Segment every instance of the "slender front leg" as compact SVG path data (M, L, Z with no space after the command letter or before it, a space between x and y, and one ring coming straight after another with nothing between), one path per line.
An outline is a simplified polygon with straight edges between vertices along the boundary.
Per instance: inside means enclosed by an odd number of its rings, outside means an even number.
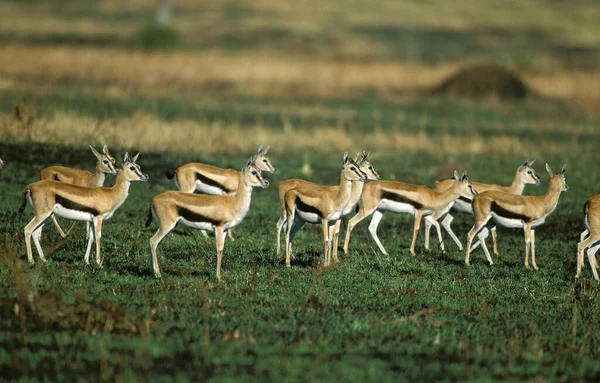
M161 274L159 266L157 259L157 247L160 242L167 234L173 230L177 223L177 221L173 222L169 224L164 223L159 220L159 227L156 233L150 238L151 260L151 266L153 273L155 277L160 278Z
M282 215L277 222L276 226L277 246L276 254L279 255L280 253L280 240L281 230L285 222L284 223L284 218Z
M327 266L326 267L330 265L330 250L331 242L329 234L330 230L329 231L328 221L325 217L321 219L322 223L323 234L324 240L324 266Z
M338 253L338 248L339 234L341 226L341 219L340 219L336 221L336 222L333 229L333 238L332 242L333 258L334 262L337 263L339 262Z
M369 225L368 229L372 237L375 241L378 247L383 254L388 255L389 255L385 248L383 246L377 235L377 228L383 215L383 212L379 210L375 210L372 215L372 219Z
M489 230L485 227L479 232L478 237L479 238L478 243L480 243L485 254L489 264L493 266L493 262L489 251L487 247L487 238L489 235ZM474 244L473 248L477 247Z
M524 223L524 227L525 247L525 265L526 269L529 269L529 255L531 240L531 224L529 223Z
M600 241L600 235L591 235L585 239L578 244L578 248L577 269L576 277L580 276L581 271L584 260L584 252L587 248L588 257L591 266L593 271L597 269L595 254L599 246L600 248L600 243L596 243Z
M62 238L67 238L65 237L69 234L68 233L66 234L62 229L58 223L55 216L53 215L52 214L51 218L55 226L59 233ZM70 230L69 231L70 233Z
M536 263L535 252L535 231L533 228L530 233L531 245L531 249L532 265L535 270L538 270L538 267Z
M217 268L216 275L218 280L221 280L221 272L220 272L222 260L223 251L224 247L224 243L226 235L222 227L215 227L216 246L217 250Z
M88 227L88 231L87 236L88 241L86 251L85 258L85 262L88 266L90 257L92 244L95 238L95 230L96 226L93 220Z
M445 246L443 240L441 229L441 227L438 221L434 217L430 215L425 218L426 229L428 225L429 227L433 225L435 226L438 238L442 252L445 253ZM426 237L426 245L428 244L428 237ZM426 250L428 250L428 247L426 246Z
M495 225L491 230L493 242L493 248L494 254L498 257L500 257L499 249L498 247L497 228Z
M590 233L588 229L585 229L580 235L580 242L584 241L589 233Z
M35 263L32 253L31 242L31 238L33 234L39 227L44 225L45 220L53 213L50 211L43 215L39 213L25 226L24 231L28 259L31 264ZM41 247L41 243L39 246L34 237L34 240L40 259L45 260Z
M590 247L587 251L589 263L592 270L593 275L596 280L600 280L597 269L598 268L597 263L597 261L595 255L598 250L600 247L600 243L597 243L597 244Z
M286 255L286 267L291 267L291 245L290 236L293 223L294 219L294 215L293 213L289 215L288 214L288 218L286 222L286 233L285 237Z
M428 252L429 249L430 241L430 230L433 223L431 222L429 218L432 216L428 216L425 220L425 248Z
M470 264L470 255L472 242L475 236L481 229L481 228L485 226L489 220L491 216L488 216L484 219L479 221L476 219L475 223L471 230L469 232L467 237L467 241L465 263L468 267Z
M418 234L422 217L423 213L422 211L418 210L417 210L415 214L414 228L413 231L413 237L410 250L412 255L415 256L415 247Z
M100 252L101 239L102 233L101 235L103 221L101 217L97 219L95 231L96 251L96 261L98 266L102 267L102 264Z
M42 224L38 226L34 232L33 231L32 237L40 258L43 262L47 262L45 257L41 246L41 241L40 243L42 231L44 225L42 222Z
M362 221L366 217L372 213L372 211L368 212L362 207L361 207L356 215L348 221L348 225L344 243L344 252L347 256L349 249L349 245L351 233L355 225ZM384 254L387 254L384 249ZM380 245L380 250L382 247Z
M452 230L451 225L452 220L453 222L453 217L449 212L444 218L443 222L442 220L442 225L457 245L462 252L463 248L463 247L460 241L456 235Z

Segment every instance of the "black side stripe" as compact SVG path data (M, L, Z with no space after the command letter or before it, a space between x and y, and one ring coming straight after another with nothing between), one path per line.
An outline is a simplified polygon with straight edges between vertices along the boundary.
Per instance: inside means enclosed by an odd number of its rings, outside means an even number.
M410 199L402 195L395 193L387 191L382 191L381 194L381 199L386 199L388 200L411 205L417 209L422 209L423 205L420 203Z
M184 207L179 207L178 205L177 210L178 215L188 221L198 223L209 223L215 226L219 226L222 222L214 219L192 211Z
M470 205L471 205L473 200L468 198L461 195L458 199Z
M231 191L223 185L210 178L207 177L199 173L196 173L196 179L205 184L214 187L216 187L222 190L226 193L230 193Z
M295 201L295 205L297 209L303 212L316 214L317 216L322 217L321 213L318 209L303 202L299 196L297 196Z
M77 203L57 194L55 200L56 203L59 204L66 209L78 211L92 214L94 216L98 216L99 212L97 209Z
M529 222L533 220L531 218L524 215L512 212L506 209L499 205L496 201L492 201L491 206L491 211L495 213L499 216L504 218L521 220L525 222Z

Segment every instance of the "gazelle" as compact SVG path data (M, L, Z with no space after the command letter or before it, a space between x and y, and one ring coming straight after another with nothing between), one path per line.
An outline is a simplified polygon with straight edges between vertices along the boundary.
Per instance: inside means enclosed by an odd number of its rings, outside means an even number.
M277 234L277 255L280 255L280 242L281 230L286 224L287 219L285 205L285 194L290 190L299 186L308 187L321 185L300 179L289 179L278 184L278 194L280 202L282 206L282 215L279 219L276 226ZM354 160L359 166L359 167L366 175L367 180L380 180L380 175L368 160L370 152L363 151L356 154ZM341 215L346 215L355 207L362 193L364 181L353 181L349 201ZM341 221L337 220L333 235L333 255L334 261L337 261L337 243L339 236L340 225ZM299 221L298 223L301 227L305 221ZM300 229L299 226L296 231Z
M528 160L517 168L514 178L510 186L503 186L476 182L472 182L474 189L479 193L490 190L500 191L512 194L521 195L526 184L534 184L538 187L542 182L539 177L535 174L535 170L531 167L535 160ZM460 249L463 250L463 246L451 228L451 223L457 213L464 213L473 214L473 210L471 204L472 200L472 196L462 196L447 207L449 208L440 210L433 215L430 219L437 220L448 212L442 221L442 225ZM446 190L454 184L457 180L451 179L446 180L436 181L435 190L440 191ZM425 221L425 248L429 249L430 230L432 223L428 220ZM491 230L494 243L494 253L499 256L496 227L494 226ZM474 244L473 249L479 245L479 241Z
M233 169L225 169L200 163L189 163L179 167L175 170L166 172L167 178L172 179L175 177L175 181L178 189L183 192L193 193L198 192L202 194L217 195L234 195L238 189L240 176L240 172ZM266 155L269 149L269 145L264 151L261 144L258 149L257 153L252 159L253 164L259 171L275 172L275 167L271 164L270 160Z
M23 192L19 216L25 208L27 196L33 208L35 216L24 228L27 252L29 262L34 263L31 246L31 238L32 236L41 261L46 261L40 242L43 227L46 220L54 215L72 220L91 222L85 260L88 265L92 242L96 240L96 263L101 266L100 247L101 236L103 222L111 217L127 198L130 185L132 181L148 181L149 177L142 173L140 166L136 162L139 154L132 158L126 153L114 186L109 188L101 187L86 187L50 180L43 180L28 185Z
M477 194L471 183L468 179L466 170L461 176L455 171L454 176L457 182L443 192L433 190L426 186L416 185L394 181L377 181L365 184L359 204L359 211L348 223L344 246L344 252L348 253L351 232L356 224L368 216L373 214L369 227L369 231L382 253L388 254L378 237L376 231L383 214L387 211L398 213L408 213L415 216L412 241L410 251L415 256L415 247L422 216L430 216L440 209L444 208L462 195ZM432 222L438 230L440 243L443 245L439 223L433 219Z
M101 187L104 183L106 174L117 174L118 172L115 167L115 158L110 155L108 149L107 145L104 145L102 153L100 153L91 146L89 146L97 160L95 174L87 170L82 170L68 167L58 166L53 166L42 169L40 176L40 180L53 180L81 186L92 187ZM76 223L74 222L69 230L65 233L56 220L53 214L52 219L62 238L64 238L71 233ZM87 223L86 230L89 234L89 223Z
M367 176L353 159L349 158L346 151L343 158L343 165L340 175L340 186L329 186L314 184L300 184L286 192L284 198L285 205L286 241L286 266L291 267L291 244L297 232L305 222L316 224L321 223L324 241L324 265L328 266L330 262L332 235L332 229L337 220L339 220L349 204L352 190L352 183L355 181L366 182Z
M150 226L153 216L158 220L159 226L158 230L150 240L151 259L154 275L161 278L161 275L157 259L157 247L160 242L179 222L191 228L214 231L216 239L217 257L217 267L216 276L220 280L222 276L220 272L225 236L228 231L242 221L249 210L252 191L255 186L265 188L270 184L263 177L261 172L253 163L252 157L242 170L238 172L237 193L233 195L223 195L219 196L194 194L178 191L168 191L154 197L149 212L146 227Z
M600 280L597 269L598 267L597 261L595 255L600 247L600 194L588 199L584 205L584 222L586 229L581 234L578 246L577 269L576 277L580 276L582 267L584 262L584 251L587 249L588 260L595 279Z
M492 218L496 225L511 228L523 228L525 243L525 267L529 268L528 256L531 249L532 268L538 269L535 259L535 228L545 222L546 217L554 211L557 205L561 192L568 190L568 186L565 177L566 166L564 164L560 173L554 173L547 163L545 168L551 177L548 189L544 196L523 196L497 191L487 191L479 194L474 198L472 204L476 223L468 233L465 263L469 266L470 262L471 245L475 235L479 234L479 239L489 264L493 264L485 242L486 233L481 231Z

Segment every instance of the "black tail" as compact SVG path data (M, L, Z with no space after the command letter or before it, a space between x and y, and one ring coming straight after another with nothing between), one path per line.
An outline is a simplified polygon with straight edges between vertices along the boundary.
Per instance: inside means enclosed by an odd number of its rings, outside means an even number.
M586 203L584 205L584 225L587 230L589 230L588 216L589 206L588 201L586 201Z
M18 217L20 217L22 214L25 208L26 204L26 199L27 195L29 192L29 187L26 187L22 193L21 204L21 205L18 211L17 216Z
M167 178L169 179L173 179L177 171L177 169L167 169L165 173Z
M152 207L150 207L148 212L148 216L147 220L145 224L146 229L147 228L151 225L153 218Z

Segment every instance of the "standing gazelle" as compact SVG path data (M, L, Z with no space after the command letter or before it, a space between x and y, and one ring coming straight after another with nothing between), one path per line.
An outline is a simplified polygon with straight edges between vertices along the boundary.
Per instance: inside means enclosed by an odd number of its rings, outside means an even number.
M333 229L336 221L340 219L347 207L351 196L352 183L355 181L366 182L367 176L353 159L349 158L346 151L343 158L343 165L340 175L340 186L330 186L315 184L299 184L294 188L287 191L284 195L286 224L286 266L291 267L291 244L296 233L305 222L316 224L321 223L322 227L324 243L324 265L329 266L330 262L331 248Z
M117 174L118 172L115 167L115 158L110 155L106 144L101 154L90 145L92 152L97 159L95 174L87 170L82 170L68 167L58 166L51 166L41 170L40 175L40 180L54 180L80 186L93 187L101 187L104 183L106 174ZM51 218L60 234L64 238L71 233L76 223L74 222L69 230L65 233L60 226L53 215ZM89 232L89 223L86 224L86 232Z
M282 206L282 215L279 219L276 226L277 234L277 256L280 252L280 238L281 230L286 224L287 218L285 204L285 194L290 190L300 186L308 187L319 186L319 184L300 179L290 179L282 182L278 185L278 194L280 202ZM354 160L362 171L366 174L367 180L380 180L380 175L368 160L370 152L363 151L356 154ZM356 205L362 193L364 182L357 179L357 181L353 181L350 196L342 215L348 214ZM333 235L333 258L337 263L337 243L339 235L341 220L337 220ZM298 231L305 221L298 221L299 227L294 230Z
M150 240L151 259L154 275L159 278L161 275L157 259L157 247L161 240L180 222L189 227L198 229L214 231L216 239L217 257L217 267L216 276L220 281L221 277L220 270L225 238L227 232L242 221L249 210L252 191L255 186L265 188L270 184L263 177L260 170L253 163L253 157L238 174L237 194L220 196L195 194L178 191L168 191L154 197L150 208L146 227L150 226L153 216L158 220L159 226L158 230Z
M479 234L479 239L489 264L493 263L485 242L488 233L481 231L492 218L496 225L511 228L523 228L525 243L525 267L529 268L528 256L531 249L532 268L538 269L535 259L535 232L534 228L544 223L547 216L554 211L558 203L561 192L568 190L568 186L565 177L566 166L564 164L560 173L554 173L546 163L546 169L551 177L548 189L544 196L524 196L495 191L489 191L478 194L473 200L472 204L476 223L468 233L465 263L469 266L470 262L471 245L475 235Z
M348 223L344 246L344 252L348 253L351 232L355 225L373 213L369 227L369 231L382 253L388 254L378 237L376 231L383 214L387 211L398 213L408 213L415 216L412 241L410 249L411 254L415 255L415 247L422 216L430 216L440 209L444 208L462 195L477 194L468 178L466 170L461 177L455 170L454 175L457 182L443 192L433 190L426 186L409 184L395 181L377 181L366 184L359 202L359 211ZM438 231L439 239L444 249L438 221L432 220Z
M476 182L472 182L474 189L479 193L490 190L494 190L518 195L522 194L526 184L534 184L538 187L541 183L541 179L535 174L535 170L531 167L535 160L528 160L517 168L514 178L510 186L503 186ZM430 218L437 220L447 212L449 212L442 221L442 225L460 249L463 250L463 246L451 228L451 223L457 213L462 213L473 214L472 203L472 196L462 196L447 208L437 212ZM453 179L448 179L435 182L435 190L440 191L444 191L453 185L457 181ZM430 229L432 224L429 220L426 220L425 227L425 248L429 248ZM495 225L491 230L494 243L494 252L499 257L499 252L497 244L497 236ZM479 241L472 247L475 248L479 245Z
M232 195L236 193L238 189L240 176L240 172L233 169L225 169L201 163L189 163L179 167L175 170L166 172L167 178L171 179L175 178L176 185L180 191L191 193L197 192L202 194L215 195ZM274 172L275 168L266 155L269 149L269 145L264 151L261 144L258 149L257 153L252 159L252 163L259 171Z
M580 240L578 244L577 269L576 277L580 276L582 267L584 262L584 251L587 249L588 260L595 279L600 281L598 274L597 267L598 267L595 255L600 247L600 193L588 199L584 205L584 222L586 229L581 233Z
M35 216L24 229L28 258L30 262L34 263L31 246L31 238L32 236L41 261L46 260L41 247L40 240L44 223L49 217L56 215L70 220L91 222L85 260L88 265L92 242L96 240L96 262L101 266L100 245L103 220L108 220L127 198L131 181L148 181L148 176L142 173L140 166L136 163L139 153L132 160L127 152L123 161L122 168L119 172L114 186L109 188L101 187L88 187L69 184L52 180L43 180L28 185L24 190L22 196L22 203L19 212L19 216L24 211L27 196L34 210Z

